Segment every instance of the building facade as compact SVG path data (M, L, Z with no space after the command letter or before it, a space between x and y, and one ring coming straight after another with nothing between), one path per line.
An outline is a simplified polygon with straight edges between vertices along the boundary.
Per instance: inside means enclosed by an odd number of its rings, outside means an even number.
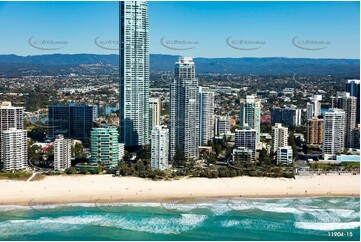
M288 165L292 164L293 160L293 151L291 146L287 146L283 147L279 147L277 150L277 164L284 164Z
M24 108L22 107L13 107L11 103L12 102L2 102L0 106L0 140L2 139L2 135L3 131L6 131L12 128L18 129L21 130L24 128ZM3 156L2 158L3 152L2 153L3 148L3 144L4 143L0 142L0 163L3 162Z
M349 95L351 94L347 92L338 92L336 97L332 97L331 100L332 108L336 108L341 109L345 112L345 147L350 148L354 147L353 146L353 141L354 137L353 134L354 130L356 127L356 110L357 98Z
M320 119L316 117L313 117L307 121L307 143L311 145L322 145L323 141L323 119Z
M329 109L324 115L323 139L323 155L325 160L336 158L335 157L336 154L342 153L345 147L345 112L340 109Z
M227 116L217 116L215 119L215 135L217 136L221 136L225 134L229 131L230 131L230 118Z
M285 107L287 108L272 108L271 111L271 124L275 126L275 123L280 123L285 126L288 127L293 127L300 126L301 124L301 109L289 108Z
M346 92L350 93L350 96L356 97L357 101L356 102L356 124L360 124L360 80L348 80L346 84Z
M237 148L243 147L248 149L253 152L251 152L251 161L254 161L256 158L256 146L257 132L256 130L249 127L244 127L243 129L239 130L237 129L235 132L235 143L234 147Z
M209 89L202 87L199 88L200 112L199 110L200 118L200 145L204 144L207 145L208 141L212 139L214 136L214 92L209 90Z
M93 114L94 114L92 105L77 105L74 103L70 103L67 105L63 105L57 104L48 106L48 137L54 140L58 134L63 135L64 138L69 139L75 139L83 141L85 145L89 145L90 139L90 133L93 126Z
M153 169L157 169L162 170L167 169L169 166L168 162L169 156L169 133L168 129L161 126L155 126L152 131L151 142L151 166Z
M120 142L125 144L126 147L149 145L149 53L149 34L148 11L148 4L144 1L120 1L120 32L120 61L119 106L120 110L119 125L119 130Z
M9 171L14 171L23 170L28 167L28 159L27 136L27 132L28 131L14 128L11 128L2 132L1 142L3 147L2 152L4 170Z
M70 139L64 139L64 135L58 135L55 140L54 143L54 170L57 170L62 171L70 167L71 167L71 150L72 144Z
M160 124L161 105L161 101L160 98L150 98L149 101L149 111L150 119L149 117L150 125L149 124L150 132L155 126L159 126Z
M272 136L271 151L275 153L278 149L280 147L288 146L288 129L287 127L283 127L282 124L278 123L276 123L275 126L272 127Z
M98 164L103 166L108 169L112 168L117 166L119 161L118 140L118 132L116 128L93 128L91 132L91 160L93 164Z
M261 101L260 99L256 99L256 97L251 95L252 96L246 96L245 100L241 101L240 106L240 124L241 128L247 126L251 128L256 130L257 134L256 135L256 144L259 144L260 140L260 128L261 108Z
M171 81L170 90L170 160L172 160L177 150L181 150L186 159L196 159L199 155L198 147L200 143L200 130L199 107L199 92L198 81L195 76L195 66L192 58L188 57L180 57L176 63L175 72L175 78Z

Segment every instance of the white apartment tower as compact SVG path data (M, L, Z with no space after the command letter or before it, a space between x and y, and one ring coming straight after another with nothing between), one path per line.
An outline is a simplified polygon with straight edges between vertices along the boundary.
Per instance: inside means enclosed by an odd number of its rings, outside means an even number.
M272 152L277 152L278 148L288 146L288 129L287 127L283 127L282 124L278 123L276 123L275 126L272 127Z
M161 126L155 126L152 131L151 136L151 167L154 169L158 169L163 170L167 168L168 168L169 146L169 133L168 129L164 128Z
M1 143L3 148L2 150L2 154L4 166L4 170L9 171L23 170L27 168L28 155L27 142L27 132L28 131L14 128L11 128L2 132Z
M215 119L215 134L216 136L220 136L226 134L230 129L230 118L227 116L217 116Z
M292 164L293 160L293 151L291 146L287 146L283 147L279 147L277 150L276 154L277 160L277 164L285 164L289 165Z
M72 144L70 139L64 139L64 135L58 135L55 140L54 143L54 170L57 170L62 171L70 167L71 167L71 148Z
M141 146L149 143L149 52L149 34L148 11L148 6L147 2L139 1L120 1L120 29L119 33L120 37L120 66L119 105L120 109L119 126L119 136L120 142L125 143L125 146Z
M345 112L340 109L330 109L324 114L323 138L323 151L324 159L326 160L334 158L336 154L343 152L345 145Z
M205 144L214 137L214 92L209 90L209 89L203 87L199 87L200 113L199 111L200 119L200 145Z
M12 128L13 128L21 130L23 129L23 122L24 108L22 107L13 107L11 103L12 102L2 102L0 106L0 139L1 141L2 133ZM0 142L0 162L3 162L3 151L2 153L3 148L3 144L4 143Z
M175 66L175 78L171 81L170 88L170 159L172 160L177 150L180 149L184 155L189 160L198 158L198 147L200 143L199 137L200 137L199 103L199 92L198 81L195 76L195 65L191 57L180 57Z

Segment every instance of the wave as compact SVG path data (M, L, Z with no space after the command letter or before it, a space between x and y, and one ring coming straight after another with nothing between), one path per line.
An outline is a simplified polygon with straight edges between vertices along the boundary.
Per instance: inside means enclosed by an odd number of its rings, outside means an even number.
M360 222L356 222L336 223L324 223L306 222L295 222L294 225L296 228L308 230L330 231L337 230L356 229L360 227Z

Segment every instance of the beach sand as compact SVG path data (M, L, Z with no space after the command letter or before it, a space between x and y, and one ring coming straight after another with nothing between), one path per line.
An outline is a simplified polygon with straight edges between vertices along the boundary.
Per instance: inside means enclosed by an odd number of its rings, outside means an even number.
M49 176L39 181L26 181L0 180L0 204L7 205L19 205L73 203L116 202L158 202L176 199L191 199L237 197L267 198L280 197L313 197L336 196L360 196L360 175L342 174L344 175L328 175L297 177L295 179L275 178L242 177L213 179L201 178L183 178L179 180L165 181L155 181L133 177L112 177L112 175L73 175Z

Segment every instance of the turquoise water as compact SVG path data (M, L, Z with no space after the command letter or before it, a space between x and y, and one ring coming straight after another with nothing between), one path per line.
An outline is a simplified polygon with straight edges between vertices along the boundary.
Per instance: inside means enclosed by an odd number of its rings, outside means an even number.
M179 200L167 201L160 203L129 203L107 204L102 203L86 204L52 205L29 203L31 206L0 206L0 240L360 240L360 199L346 197L330 198L267 199L224 199L183 201ZM337 232L334 237L330 237L329 232Z

